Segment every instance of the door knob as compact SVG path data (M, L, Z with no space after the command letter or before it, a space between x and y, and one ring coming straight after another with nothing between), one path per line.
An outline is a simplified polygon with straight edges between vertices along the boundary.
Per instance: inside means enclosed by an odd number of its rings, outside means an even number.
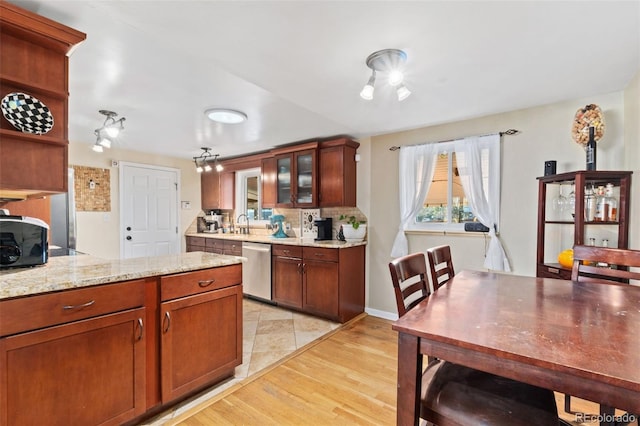
M132 241L132 237L130 236L126 236L126 239L130 241L131 239Z
M127 231L131 231L131 227L127 227L126 229Z

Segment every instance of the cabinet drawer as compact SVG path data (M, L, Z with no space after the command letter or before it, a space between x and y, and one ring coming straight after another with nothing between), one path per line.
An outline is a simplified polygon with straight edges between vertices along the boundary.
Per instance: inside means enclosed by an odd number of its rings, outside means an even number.
M186 273L164 276L160 278L161 292L161 300L166 301L186 296L205 292L234 285L241 284L242 280L242 268L240 264L195 271Z
M332 261L337 262L339 258L338 249L323 248L313 247L303 247L303 258L306 260L315 260Z
M84 288L3 301L0 305L0 337L26 331L33 330L83 319L116 312L144 305L144 279L113 284L95 286Z
M272 255L275 256L293 257L300 258L302 257L302 246L286 245L282 245L272 244Z
M242 256L242 242L233 240L229 241L230 240L225 240L224 243L224 254L227 255Z
M204 248L205 246L205 238L203 237L187 237L187 244L189 244L193 246L202 247Z
M215 238L203 238L205 241L205 245L207 249L214 249L222 251L224 247L224 240ZM211 250L206 250L209 251Z

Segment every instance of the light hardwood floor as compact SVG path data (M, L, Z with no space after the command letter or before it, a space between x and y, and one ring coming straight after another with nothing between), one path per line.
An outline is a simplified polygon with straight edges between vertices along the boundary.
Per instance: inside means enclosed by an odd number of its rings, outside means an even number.
M363 316L304 348L275 366L266 370L228 390L219 396L184 414L170 424L186 426L243 425L394 425L396 420L396 392L397 334L392 330L390 321L368 316ZM597 405L573 397L572 408L576 411L597 413ZM575 422L575 415L562 412L562 395L557 395L561 417L575 425L596 425L596 422L582 423Z

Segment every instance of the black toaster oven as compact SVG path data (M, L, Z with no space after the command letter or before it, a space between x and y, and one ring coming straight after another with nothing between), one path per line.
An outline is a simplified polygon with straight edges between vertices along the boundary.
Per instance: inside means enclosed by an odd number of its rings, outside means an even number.
M45 264L48 259L48 225L42 220L35 218L23 216L15 216L7 215L5 216L0 216L0 268L25 267Z

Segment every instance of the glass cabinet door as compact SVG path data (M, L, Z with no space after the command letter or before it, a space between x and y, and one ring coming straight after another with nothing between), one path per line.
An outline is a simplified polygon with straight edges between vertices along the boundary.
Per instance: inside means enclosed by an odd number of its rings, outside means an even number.
M292 202L291 181L291 157L289 156L277 158L277 204L286 204Z
M310 154L298 155L296 159L297 177L297 188L296 203L303 204L308 204L313 202L313 189L312 185L313 181L313 156L310 152Z

